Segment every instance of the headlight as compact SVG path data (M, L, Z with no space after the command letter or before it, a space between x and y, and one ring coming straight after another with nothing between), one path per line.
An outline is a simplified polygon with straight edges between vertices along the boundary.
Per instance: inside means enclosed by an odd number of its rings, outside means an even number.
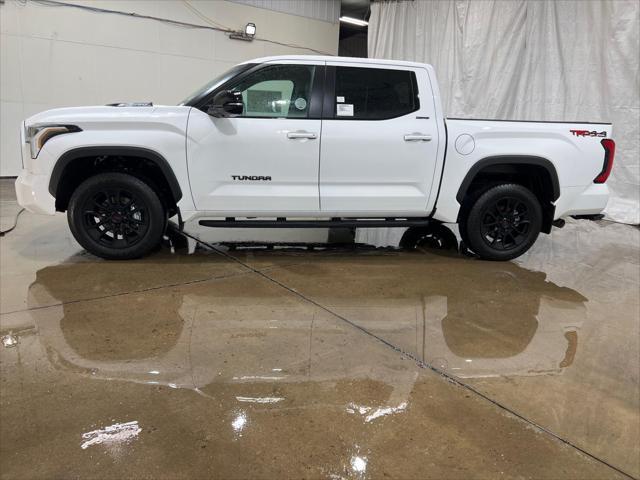
M29 144L32 159L35 159L46 142L55 136L62 134L82 131L80 128L74 125L63 125L41 124L27 126L26 131L25 142Z

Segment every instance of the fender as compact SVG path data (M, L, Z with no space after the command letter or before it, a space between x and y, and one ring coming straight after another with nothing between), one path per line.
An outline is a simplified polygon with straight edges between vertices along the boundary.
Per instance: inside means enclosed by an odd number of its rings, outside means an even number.
M531 165L543 167L550 175L552 186L552 200L555 201L560 197L560 185L556 169L552 162L542 157L521 155L502 155L484 158L473 165L467 173L461 184L456 197L457 201L461 204L468 189L473 180L480 171L489 166L513 164L520 165Z
M127 156L143 158L153 163L160 168L168 183L176 203L182 198L182 191L175 175L167 160L161 155L154 151L146 148L129 146L93 146L89 147L81 147L72 149L64 153L57 161L52 171L48 188L51 195L55 198L59 183L65 169L73 160L84 157L115 156Z

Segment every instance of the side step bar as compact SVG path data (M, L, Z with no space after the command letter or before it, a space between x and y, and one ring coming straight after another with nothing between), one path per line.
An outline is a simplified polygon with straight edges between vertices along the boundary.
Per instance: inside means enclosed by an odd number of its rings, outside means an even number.
M333 228L340 227L344 228L361 227L409 227L426 226L431 224L432 220L428 218L408 218L398 219L394 218L380 219L350 219L334 218L330 220L287 220L283 217L276 220L238 220L234 217L229 217L224 220L200 220L199 225L207 227L232 228Z

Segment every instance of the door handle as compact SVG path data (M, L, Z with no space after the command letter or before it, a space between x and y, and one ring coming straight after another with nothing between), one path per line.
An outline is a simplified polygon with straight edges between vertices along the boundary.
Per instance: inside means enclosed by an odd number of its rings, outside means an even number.
M287 138L292 139L315 139L317 138L317 134L315 133L303 131L299 131L295 132L288 132L287 134Z
M430 141L432 140L432 136L419 133L411 133L413 134L408 134L404 135L404 140L407 141Z

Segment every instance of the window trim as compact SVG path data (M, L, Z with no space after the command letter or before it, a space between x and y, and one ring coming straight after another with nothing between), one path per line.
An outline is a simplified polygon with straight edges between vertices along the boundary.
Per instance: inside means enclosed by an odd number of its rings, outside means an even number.
M371 121L385 121L403 117L411 114L420 111L421 106L416 72L412 69L400 68L380 68L376 65L370 66L336 65L327 65L325 76L325 95L323 105L322 120ZM337 68L351 68L402 71L403 72L410 72L412 94L415 94L415 98L417 102L412 111L393 116L382 118L359 118L339 116L336 115L336 86Z
M315 68L309 101L309 115L305 117L260 116L238 116L232 118L243 119L266 119L271 120L275 119L294 120L320 120L322 117L323 104L322 106L323 88L325 80L325 71L326 67L324 64L298 63L279 63L267 63L251 64L252 67L241 72L237 75L230 78L217 88L201 99L193 107L206 113L208 108L216 94L227 89L232 84L243 80L250 75L264 68L275 66L313 66Z

